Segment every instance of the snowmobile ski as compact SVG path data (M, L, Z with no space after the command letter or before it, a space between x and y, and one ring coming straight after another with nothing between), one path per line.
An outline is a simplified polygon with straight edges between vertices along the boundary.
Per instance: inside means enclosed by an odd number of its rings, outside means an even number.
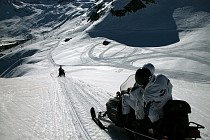
M92 119L101 129L105 130L106 128L102 123L100 119L98 118L103 117L104 117L106 113L107 112L99 112L98 117L96 116L95 109L92 107L90 110L91 115ZM126 128L126 130L131 132L132 133L148 139L154 140L158 140L156 139L155 139L146 135L142 134L128 128L124 127L125 130Z
M90 110L91 115L92 119L100 128L104 130L105 129L107 128L102 124L102 123L99 118L96 117L95 109L92 107Z

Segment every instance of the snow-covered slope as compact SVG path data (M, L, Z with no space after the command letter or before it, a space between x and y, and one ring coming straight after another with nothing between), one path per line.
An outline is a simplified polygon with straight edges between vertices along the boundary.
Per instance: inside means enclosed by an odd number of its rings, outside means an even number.
M174 99L186 100L192 106L192 112L189 119L203 125L207 128L201 130L202 140L209 140L210 121L209 117L210 113L210 94L209 90L210 84L210 39L210 2L207 0L198 1L186 0L173 2L165 0L157 1L157 4L150 4L145 8L133 13L126 13L126 15L121 17L116 17L107 11L114 9L120 9L126 4L119 0L113 2L106 0L97 2L85 0L78 0L63 4L58 4L54 1L46 1L34 4L26 0L20 1L23 10L32 9L30 14L23 14L12 13L17 17L11 16L6 17L1 16L0 25L1 40L8 40L30 34L36 37L23 44L20 48L0 52L6 55L0 57L0 133L0 140L17 139L69 139L73 140L84 139L92 140L99 139L127 139L128 138L123 130L112 125L108 125L108 131L101 131L92 121L89 114L89 110L92 106L99 110L105 110L105 105L109 98L115 96L115 92L119 90L119 86L131 74L144 64L150 62L154 64L156 68L156 74L163 73L169 77L173 85L173 95ZM87 22L94 5L103 4L102 8L98 12L103 13L99 20L92 22ZM58 65L62 65L66 73L66 78L58 78ZM103 45L103 41L109 41L109 45ZM10 5L8 5L9 12L12 12Z
M51 36L50 31L54 32L53 31L58 28L66 22L72 22L70 21L79 16L82 21L82 16L90 7L93 2L88 2L90 1L85 2L75 1L71 3L59 3L55 0L49 1L46 0L42 1L28 1L30 0L20 1L12 0L10 1L4 0L0 2L0 35L2 41L7 41L9 38L9 41L17 39L36 39L42 37ZM79 21L74 21L74 24L78 24ZM69 29L76 27L74 25L73 27L69 27Z

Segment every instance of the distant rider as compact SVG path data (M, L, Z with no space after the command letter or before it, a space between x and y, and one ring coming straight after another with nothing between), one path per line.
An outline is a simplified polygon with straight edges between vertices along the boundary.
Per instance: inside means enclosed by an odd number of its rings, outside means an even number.
M59 72L59 77L64 76L65 78L65 72L63 68L62 67L61 65L58 70Z

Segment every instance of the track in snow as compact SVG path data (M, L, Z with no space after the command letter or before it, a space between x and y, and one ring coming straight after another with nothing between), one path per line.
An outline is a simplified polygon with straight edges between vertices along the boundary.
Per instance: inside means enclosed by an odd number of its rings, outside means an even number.
M83 82L75 80L71 78L66 77L64 78L62 77L58 79L58 80L65 98L66 98L65 102L69 110L69 114L68 114L72 119L74 123L74 126L77 131L77 132L81 134L79 135L81 139L107 139L105 140L112 139L128 139L128 138L125 133L125 131L121 129L116 127L111 124L108 129L107 131L104 131L99 128L92 120L91 116L90 115L90 108L93 107L100 111L105 110L105 104L111 96L108 93L97 88L89 85Z

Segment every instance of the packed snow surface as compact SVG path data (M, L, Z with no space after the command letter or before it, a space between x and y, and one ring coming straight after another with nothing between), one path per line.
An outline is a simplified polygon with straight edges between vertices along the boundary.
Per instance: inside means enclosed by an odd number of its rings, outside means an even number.
M153 63L156 68L155 74L161 73L167 76L171 81L173 85L173 98L187 101L192 108L192 112L189 116L190 120L206 126L201 131L202 140L210 140L210 134L210 49L210 3L208 0L198 1L190 1L186 0L175 2L165 0L159 1L155 4L147 5L147 8L142 9L134 13L128 13L122 17L116 17L109 13L110 8L118 9L122 8L124 3L119 0L111 1L107 0L95 2L90 0L73 1L62 4L57 4L53 1L46 1L35 3L25 0L20 0L12 3L2 0L0 6L1 10L0 25L0 35L2 42L11 42L20 39L26 39L30 35L30 40L19 46L1 52L0 63L0 139L5 140L24 139L41 140L45 139L68 140L106 140L129 139L124 130L106 122L104 122L108 129L103 131L91 120L90 111L90 107L95 107L97 111L104 111L106 102L115 95L122 83L126 80L129 75L134 74L137 69L147 63ZM93 5L97 5L99 3L104 3L101 10L103 14L98 21L92 22L87 22ZM66 73L66 77L58 77L58 69L61 64ZM104 40L110 42L108 45L103 45ZM2 14L2 10L6 10L5 15Z

